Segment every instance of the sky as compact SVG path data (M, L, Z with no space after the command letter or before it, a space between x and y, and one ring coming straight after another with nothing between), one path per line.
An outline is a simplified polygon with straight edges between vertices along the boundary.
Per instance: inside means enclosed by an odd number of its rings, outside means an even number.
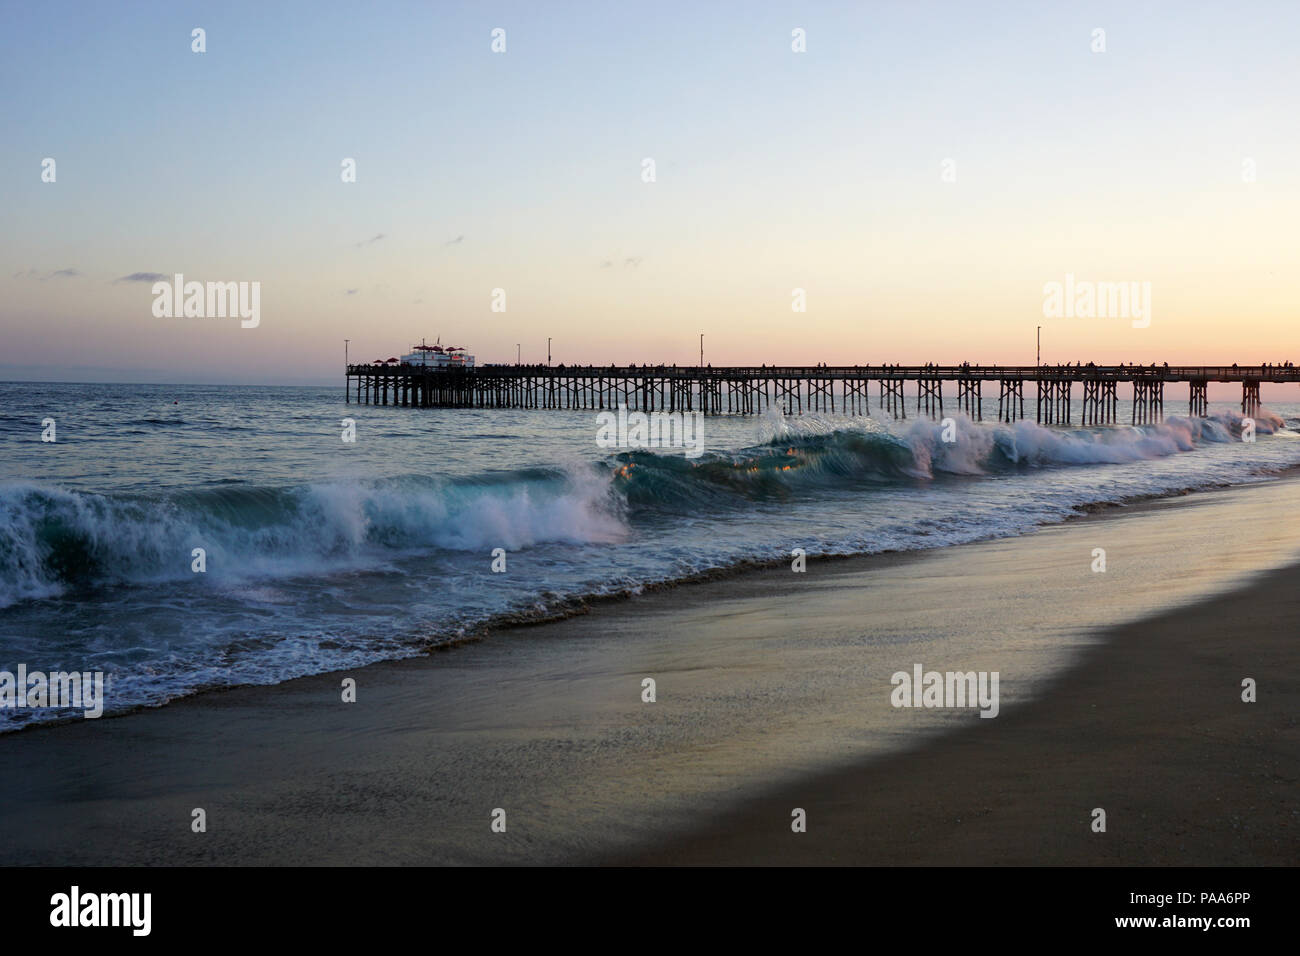
M701 332L710 364L1032 363L1040 325L1044 360L1189 364L1300 360L1300 66L1300 2L962 2L352 3L0 2L0 379L341 384L345 349L355 362L401 354L422 338L465 346L483 362L544 361L549 336L555 363L697 363ZM153 280L181 273L188 282L260 282L260 320L154 315ZM1045 284L1074 281L1150 283L1150 318L1045 316ZM194 52L193 29L204 30L205 52Z

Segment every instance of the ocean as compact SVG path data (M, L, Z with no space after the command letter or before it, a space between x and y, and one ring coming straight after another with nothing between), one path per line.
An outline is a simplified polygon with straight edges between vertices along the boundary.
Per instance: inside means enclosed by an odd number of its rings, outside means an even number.
M822 415L709 418L703 424L703 454L692 458L679 449L610 449L599 447L596 411L411 409L344 404L342 388L2 383L0 433L0 669L103 671L108 679L107 713L163 703L206 688L267 683L425 652L497 624L577 613L594 597L631 593L758 562L789 561L795 548L810 556L919 550L1024 533L1105 505L1213 486L1263 481L1300 465L1300 404L1275 405L1258 417L1257 441L1240 441L1240 414L1228 405L1212 405L1207 420L1172 416L1159 425L1055 428L998 424L987 400L982 424L955 415L953 435L936 422ZM0 709L0 731L70 715L57 710ZM355 420L355 442L342 441L344 418ZM56 441L41 441L52 418Z

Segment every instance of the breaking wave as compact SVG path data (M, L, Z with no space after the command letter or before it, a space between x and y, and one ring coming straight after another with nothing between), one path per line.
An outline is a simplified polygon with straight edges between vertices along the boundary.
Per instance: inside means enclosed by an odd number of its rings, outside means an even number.
M750 448L691 459L669 451L632 450L584 467L517 470L470 479L421 476L270 487L230 484L156 496L92 494L31 482L0 484L0 605L57 597L70 587L150 584L190 578L193 549L204 549L208 573L222 579L278 579L377 567L397 556L432 551L516 550L549 543L596 545L625 540L642 517L745 509L756 502L815 497L826 492L869 494L874 487L954 476L992 476L1025 470L1134 462L1188 452L1203 444L1241 441L1243 422L1239 415L1223 414L1209 418L1172 418L1158 425L1097 429L1048 429L1029 422L992 425L957 419L883 425L868 419L852 425L775 417L766 418L767 440ZM1279 417L1263 412L1255 420L1258 434L1272 434L1284 425Z

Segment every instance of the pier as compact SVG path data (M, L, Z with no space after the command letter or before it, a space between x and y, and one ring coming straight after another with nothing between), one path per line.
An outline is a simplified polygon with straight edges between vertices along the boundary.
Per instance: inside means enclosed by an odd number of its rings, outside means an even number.
M739 367L486 365L466 368L438 368L389 362L346 366L347 402L425 408L499 408L609 410L622 406L639 411L700 412L709 415L759 414L773 406L788 415L816 412L870 415L873 390L878 412L900 419L912 414L937 419L954 411L982 421L984 390L998 397L998 421L1013 422L1026 417L1025 383L1034 383L1034 417L1039 424L1067 425L1073 422L1073 403L1077 394L1080 425L1117 423L1120 383L1133 387L1130 425L1163 420L1165 385L1184 382L1190 386L1188 415L1206 416L1208 383L1240 383L1242 413L1251 417L1259 412L1261 383L1300 383L1300 368L1290 365L1236 366L975 366L743 366Z

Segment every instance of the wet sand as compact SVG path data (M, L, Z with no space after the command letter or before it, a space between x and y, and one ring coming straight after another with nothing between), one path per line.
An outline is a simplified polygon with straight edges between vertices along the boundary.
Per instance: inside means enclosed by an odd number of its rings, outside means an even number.
M124 717L38 728L0 738L0 864L70 864L856 863L1292 863L1297 851L1297 596L1296 535L1297 483L1280 481L1128 507L1022 537L915 554L810 563L806 575L780 568L654 593L565 621L507 631L449 651L276 685L206 694ZM999 671L1000 713L892 708L890 675L916 663L928 669ZM1241 677L1260 681L1258 704L1240 702ZM808 833L790 832L793 807L808 811ZM1088 829L1094 806L1108 811L1106 834ZM342 678L357 679L357 703L341 702ZM190 831L194 808L207 812L207 833ZM1107 571L1093 572L1095 548L1106 549ZM656 681L656 702L642 702L644 679ZM497 808L506 811L506 833L490 829Z

